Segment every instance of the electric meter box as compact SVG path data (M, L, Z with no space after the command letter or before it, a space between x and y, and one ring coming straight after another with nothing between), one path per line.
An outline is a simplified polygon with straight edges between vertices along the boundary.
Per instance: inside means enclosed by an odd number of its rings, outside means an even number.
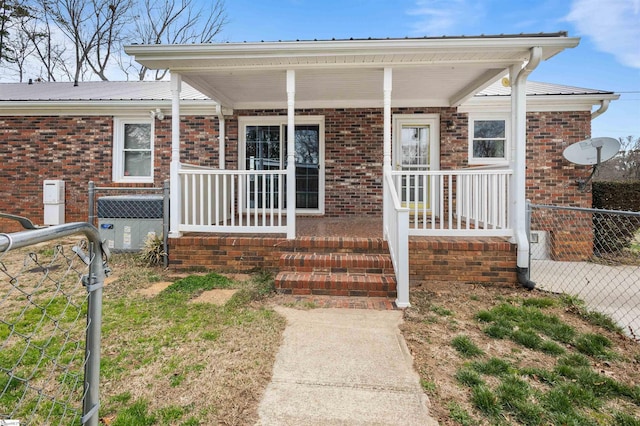
M44 217L44 225L59 225L65 223L65 182L62 180L43 180L43 195Z
M107 196L99 198L97 202L98 227L101 239L109 249L115 252L134 252L142 249L147 238L154 236L161 237L163 229L163 197L159 195L127 195L123 196Z

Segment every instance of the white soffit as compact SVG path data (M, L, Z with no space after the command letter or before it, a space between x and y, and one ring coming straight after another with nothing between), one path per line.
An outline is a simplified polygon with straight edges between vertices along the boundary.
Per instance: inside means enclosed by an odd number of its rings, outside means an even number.
M566 37L564 33L530 36L505 36L370 40L350 40L189 45L155 45L127 46L125 50L139 62L151 68L166 68L182 76L183 80L224 106L236 109L255 108L286 108L285 74L288 69L296 70L296 107L373 107L382 105L382 84L383 68L393 68L392 106L447 106L458 105L492 82L512 65L527 62L531 46L541 46L544 60L579 43L578 39Z

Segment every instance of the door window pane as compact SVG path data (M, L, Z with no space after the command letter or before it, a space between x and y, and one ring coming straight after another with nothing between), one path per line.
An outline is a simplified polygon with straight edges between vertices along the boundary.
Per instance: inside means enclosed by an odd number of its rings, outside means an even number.
M305 209L319 209L319 125L298 125L295 129L295 154L296 176L296 208ZM284 126L285 138L285 156L286 154L286 132L287 126Z
M403 125L401 130L402 168L409 166L428 166L429 162L429 126L417 126Z

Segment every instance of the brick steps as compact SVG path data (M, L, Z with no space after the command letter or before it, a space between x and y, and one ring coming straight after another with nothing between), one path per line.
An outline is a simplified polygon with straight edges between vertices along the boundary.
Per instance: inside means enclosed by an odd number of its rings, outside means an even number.
M280 258L280 270L275 280L276 289L282 294L305 295L357 296L376 297L396 297L396 282L389 254L337 253L285 253Z

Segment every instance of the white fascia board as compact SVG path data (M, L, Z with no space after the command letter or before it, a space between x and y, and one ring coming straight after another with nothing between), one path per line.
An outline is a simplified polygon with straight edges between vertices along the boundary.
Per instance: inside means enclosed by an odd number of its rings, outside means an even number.
M594 106L598 106L602 100L614 100L619 98L619 95L613 94L600 94L596 95L549 95L527 96L527 111L534 112L567 111L591 111ZM511 104L510 97L506 96L499 97L473 98L458 107L458 112L465 113L492 112L507 112L511 110Z
M0 102L0 116L99 116L103 115L114 116L138 116L142 113L146 115L152 110L159 108L166 110L165 115L170 115L171 109L171 100L146 100L144 101L10 101ZM209 100L182 100L181 105L181 115L216 115L216 102ZM233 114L233 110L223 109L225 115Z

